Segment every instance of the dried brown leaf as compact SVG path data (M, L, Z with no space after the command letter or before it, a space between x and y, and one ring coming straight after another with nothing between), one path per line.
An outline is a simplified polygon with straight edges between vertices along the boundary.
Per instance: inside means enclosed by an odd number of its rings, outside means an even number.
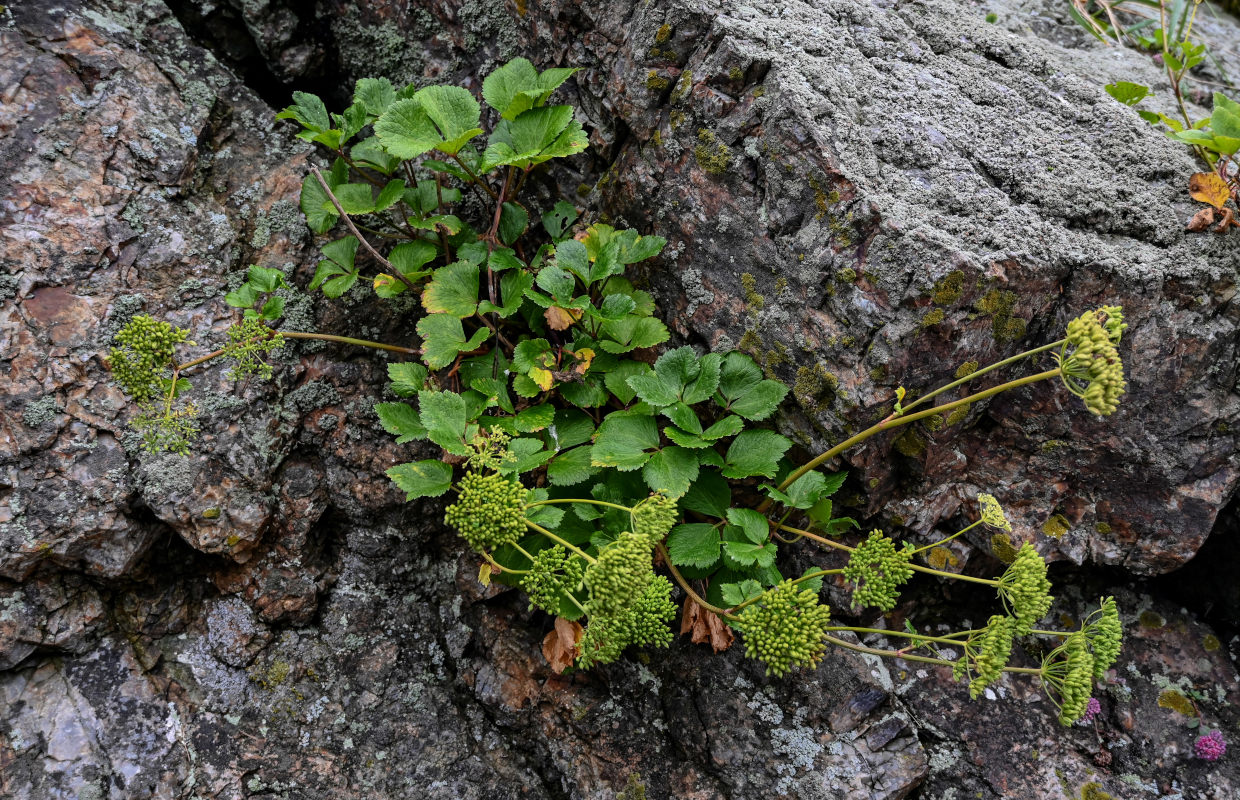
M689 634L693 644L708 643L716 654L729 648L735 639L733 632L720 617L704 608L691 598L687 597L683 608L681 634Z
M567 309L556 306L551 306L545 310L544 315L549 327L555 330L559 331L568 329L571 325L582 317L583 312L579 309Z
M1193 174L1190 178L1189 185L1189 191L1193 199L1206 203L1217 209L1222 210L1231 193L1227 182L1216 173L1211 172Z
M1229 207L1221 209L1222 217L1218 224L1213 230L1217 233L1226 233L1231 226L1240 227L1240 220L1237 220L1233 211Z
M1186 225L1186 231L1193 232L1201 232L1206 230L1215 222L1214 209L1211 207L1205 207L1195 214Z
M578 623L557 617L555 621L555 628L547 634L543 641L542 652L551 668L555 673L559 674L572 665L578 655L577 646L583 634L583 627Z

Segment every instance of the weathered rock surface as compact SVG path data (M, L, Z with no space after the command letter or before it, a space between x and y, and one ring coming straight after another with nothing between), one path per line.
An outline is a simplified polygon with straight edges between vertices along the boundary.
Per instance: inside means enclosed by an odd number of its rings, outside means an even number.
M1193 722L1237 734L1238 681L1227 635L1140 586L1118 589L1133 633L1095 727L1062 732L1036 684L1005 679L995 699L975 703L943 673L833 651L817 672L775 682L736 650L715 658L688 644L567 679L550 673L538 649L547 623L512 593L483 592L432 504L405 505L381 474L392 462L435 455L393 445L370 413L385 363L333 348L292 347L274 382L232 386L218 369L198 375L205 441L190 459L140 456L123 426L128 411L101 363L113 333L134 313L156 313L216 344L233 314L221 297L251 263L281 267L304 286L316 255L295 205L308 151L272 122L271 102L293 80L330 95L366 73L427 82L479 74L510 55L584 67L572 91L592 126L594 156L555 177L570 192L597 181L600 211L670 238L669 255L647 275L685 341L749 348L796 391L779 424L811 448L884 412L896 384L921 389L949 378L962 361L998 358L1050 339L1081 308L1122 301L1133 327L1124 342L1132 392L1116 417L1093 421L1050 386L977 408L963 425L875 443L851 457L858 515L898 516L912 533L946 523L981 489L999 493L1038 549L1078 563L1116 565L1138 575L1170 571L1196 554L1240 480L1236 450L1239 239L1182 233L1192 159L1105 95L1100 85L1120 77L1160 86L1159 70L1134 51L1103 48L1066 24L1060 4L998 6L998 26L971 4L822 2L758 9L739 3L451 4L233 2L202 5L95 1L11 6L0 19L0 572L0 796L20 798L442 797L446 798L1071 797L1092 781L1119 798L1233 798L1240 790L1234 758L1212 765L1192 759ZM388 339L412 336L411 307L320 307L290 296L290 322ZM1075 615L1118 579L1083 576L1061 610ZM1203 22L1223 42L1240 28L1226 19ZM1235 535L1235 514L1223 517L1213 536ZM980 538L957 555L983 560Z

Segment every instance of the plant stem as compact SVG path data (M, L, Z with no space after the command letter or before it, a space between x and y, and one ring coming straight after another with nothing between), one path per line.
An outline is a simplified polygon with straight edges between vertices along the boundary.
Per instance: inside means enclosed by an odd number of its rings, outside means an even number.
M924 546L913 551L911 555L915 555L926 550L942 546L981 524L982 520L979 519L965 528L939 541Z
M292 331L277 331L278 334L286 338L305 339L311 339L327 341L413 355L421 355L421 349L410 348L378 342L334 335Z
M838 444L791 473L777 488L781 492L802 476L851 447L864 441L881 432L905 425L961 406L968 405L993 396L1002 392L1048 379L1059 375L1061 371L1057 368L1021 378L1013 380L992 388L978 392L961 399L917 413L886 419ZM756 509L761 513L765 513L774 502L768 497Z
M469 176L471 180L482 188L494 199L498 199L496 193L483 181L460 159L459 155L453 154L452 158Z
M841 574L845 571L842 569L822 569L804 575L789 582L793 586L805 581L811 580L815 578L830 574ZM760 600L778 587L772 587L759 594L731 608L731 612L735 613Z
M1001 583L996 580L980 578L962 574L943 571L909 563L909 568L915 571L940 577L998 587ZM833 548L843 550L851 553L856 549L839 542L836 542L808 531L785 525L779 525L778 529L803 536Z
M1024 359L1052 349L1066 343L1066 338L1061 340L1029 350L977 370L970 374L953 382L943 386L923 396L904 406L904 415L914 408L942 393L957 387L982 376L990 372L1010 365Z
M710 603L700 596L688 583L683 577L672 562L662 543L656 543L655 548L659 552L675 581L696 604L722 617L731 619L736 617L726 609L721 608Z
M496 561L495 561L493 557L486 553L482 553L482 555L486 561L490 563L490 565L501 572L520 575L529 574L530 570L519 570L503 566Z
M583 550L541 526L526 519L525 524L532 529L542 534L552 541L565 547L585 559L588 563L593 564L597 562L597 559L591 556Z
M546 505L578 503L596 505L608 507L632 513L632 509L618 504L590 499L551 499L534 502L527 505L526 509Z
M828 627L827 631L849 631L860 634L878 634L886 636L898 636L922 641L957 645L964 644L956 639L941 637L926 636L905 631L845 626Z
M341 205L322 175L318 167L311 165L310 170L349 229L367 251L391 274L400 280L410 289L415 289L414 284L401 271L397 269L368 242L361 234L348 215L344 211Z
M884 650L852 644L832 636L824 636L825 640L830 643L854 651L884 657L897 658L910 661L946 666L954 666L955 662L934 658L906 654L899 651ZM1004 666L1002 672L1042 675L1042 669L1011 667Z

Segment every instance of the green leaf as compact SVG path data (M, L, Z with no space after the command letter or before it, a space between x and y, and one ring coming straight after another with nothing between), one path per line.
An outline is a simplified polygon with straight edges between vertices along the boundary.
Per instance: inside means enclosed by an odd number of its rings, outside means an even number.
M483 132L480 126L480 105L470 92L458 86L428 86L418 91L414 99L421 104L426 113L440 130L443 140L435 149L453 156L471 139Z
M406 501L421 497L437 497L448 491L452 483L452 466L438 460L425 460L401 464L388 469L385 474L401 489L406 492Z
M359 246L359 240L352 236L346 236L341 239L327 243L321 248L324 256L347 270L352 270L354 266L355 256Z
M322 132L331 128L331 123L324 102L317 96L306 92L294 91L293 96L294 104L287 107L276 115L276 120L293 118L311 132Z
M404 397L412 396L423 389L428 373L427 369L423 366L414 362L388 363L387 371L392 391L399 396Z
M777 547L772 541L764 544L756 544L746 541L724 541L724 553L727 558L741 566L756 566L760 568L771 567L774 563Z
M725 466L722 471L723 476L730 478L741 478L755 476L774 477L779 460L792 444L790 440L772 431L764 430L751 430L742 432L734 439L725 456Z
M406 403L395 402L391 403L377 403L374 408L384 429L389 433L398 436L396 443L401 444L411 441L426 438L427 430L420 422L418 412Z
M698 372L697 377L687 384L681 395L683 402L691 405L705 401L713 395L719 383L722 356L715 353L708 353L697 360Z
M351 273L327 280L322 285L322 291L325 296L334 299L338 298L351 289L356 282L358 276L356 272Z
M273 292L280 288L289 288L282 270L271 268L265 268L255 265L250 265L247 276L248 282L254 284L257 289L262 292Z
M483 99L491 108L500 113L502 118L510 120L534 105L534 97L527 96L521 97L522 93L539 89L537 71L529 61L523 58L515 58L491 73L483 80Z
M1150 95L1151 91L1148 86L1126 81L1120 81L1105 86L1105 91L1116 100L1128 106L1133 106Z
M761 371L751 358L734 350L724 358L721 365L718 390L723 400L721 406L751 421L760 421L770 416L786 396L788 389L782 382L763 379Z
M498 233L501 241L505 244L511 245L525 232L529 224L529 214L525 209L515 203L505 202L501 207L501 213Z
M259 293L258 288L252 283L248 281L239 286L237 290L229 292L225 295L225 303L231 307L248 309L253 307L257 300ZM312 282L311 289L315 288Z
M468 421L465 399L455 392L423 390L419 392L420 421L427 431L428 438L449 452L459 455L468 455L469 451L464 442L464 436Z
M651 489L664 492L672 497L678 497L687 492L692 481L699 476L699 464L697 455L692 451L684 448L669 446L655 453L643 466L643 477Z
M429 270L421 269L438 257L438 250L434 245L424 240L416 240L396 245L387 256L390 263L399 270L411 281L415 281L429 274Z
M599 320L607 322L620 320L636 311L636 304L629 296L618 294L613 294L604 298L599 308L591 310L591 316Z
M485 173L498 166L510 165L525 168L558 157L566 156L585 149L587 145L585 133L573 118L572 106L560 105L526 110L511 120L502 120L491 135L480 167Z
M423 291L422 303L427 312L448 314L462 319L473 315L477 309L480 278L478 265L459 261L435 271L430 282Z
M534 438L519 438L512 440L509 444L508 451L515 456L515 460L499 471L504 472L524 473L539 468L551 458L553 453L544 449L541 441Z
M627 353L635 349L652 347L667 340L670 335L665 325L660 321L651 317L636 317L630 316L618 321L603 323L602 333L610 339L600 340L599 345L606 352L617 354Z
M716 518L723 518L731 503L731 489L728 483L719 473L712 470L706 470L701 472L688 491L680 500L680 505L685 509Z
M280 297L270 297L264 304L258 316L263 320L272 321L279 319L283 313L285 302L284 298Z
M522 432L534 432L544 430L552 424L555 412L554 407L548 404L539 404L528 408L520 412L516 418L516 428Z
M509 317L520 309L526 292L534 285L534 276L521 270L505 272L500 281L501 297L503 305L497 306L484 299L479 304L479 312L484 313L496 313L501 317Z
M363 78L357 81L352 101L363 108L367 114L377 117L383 114L391 104L396 101L396 92L390 81L386 78Z
M374 124L374 132L388 153L402 160L415 158L439 146L442 139L435 125L419 101L412 99L404 99L391 104L384 113Z
M373 168L386 175L390 175L399 165L400 160L383 149L382 144L377 137L371 136L352 146L350 150L350 155L356 166ZM328 202L325 195L322 202ZM314 180L313 176L309 177Z
M559 390L564 399L576 406L583 408L595 408L606 404L611 397L602 385L602 378L591 375L580 381L563 383L559 385Z
M1213 110L1211 118L1211 128L1216 137L1225 137L1231 139L1240 139L1240 103L1233 101L1218 91L1213 94ZM1234 149L1224 152L1228 154L1235 153Z
M823 575L818 576L801 582L797 585L803 590L807 589L816 593L821 592L823 585ZM811 566L803 572L801 577L820 571L820 568ZM910 624L906 620L906 625Z
M756 510L744 508L729 508L726 513L728 521L742 532L746 539L756 544L763 544L769 539L769 525L766 518Z
M376 209L371 185L363 183L347 183L335 187L333 192L345 213L352 215L359 215L371 213Z
M591 448L587 446L582 446L562 451L549 464L547 470L547 476L550 483L557 486L568 486L580 483L590 478L600 470L591 464Z
M299 206L306 218L308 227L316 234L326 233L336 222L339 216L315 174L307 174L303 180L301 189ZM324 179L330 187L334 186L332 173L324 174Z
M673 565L704 568L712 566L720 559L721 537L719 531L715 526L704 523L689 523L675 526L669 533L667 539L667 547L669 556Z
M544 229L553 241L559 242L579 216L577 209L571 203L561 200L556 202L551 210L541 215L541 219Z
M628 379L636 376L651 373L652 369L647 363L629 360L619 362L612 370L605 373L605 384L608 390L622 402L627 405L635 399L636 393L628 383Z
M513 366L521 373L525 374L534 369L548 369L554 366L554 357L551 346L547 340L539 338L526 340L518 343L515 347L513 353Z
M647 415L630 412L613 412L604 419L597 432L591 456L593 466L614 467L621 471L631 471L643 466L650 458L651 452L659 446L658 430L653 418Z
M550 431L552 442L556 449L563 450L590 441L593 436L595 429L593 422L587 414L575 409L561 409L556 411L553 427Z
M664 415L678 427L695 435L702 433L701 425L696 412L693 408L683 402L678 401L661 409L660 413Z
M488 266L495 272L501 272L507 270L520 270L525 266L523 262L515 256L514 251L510 248L497 248L489 254L487 261Z
M400 200L405 189L405 184L403 180L395 179L388 182L380 191L374 202L374 212L380 212L386 210Z
M427 367L434 369L442 369L452 363L458 353L477 349L490 335L490 329L480 327L467 342L460 318L445 314L429 314L417 322L417 332L423 337L422 358Z
M741 418L736 416L728 416L718 421L705 430L701 435L703 439L712 440L716 440L738 434L743 428L744 424Z
M764 590L761 584L751 579L747 579L739 583L733 583L723 584L721 589L724 602L730 607L738 605L763 594Z
M572 302L574 291L576 287L576 282L573 275L554 264L549 264L539 271L536 277L537 285L552 296L559 305L566 306Z

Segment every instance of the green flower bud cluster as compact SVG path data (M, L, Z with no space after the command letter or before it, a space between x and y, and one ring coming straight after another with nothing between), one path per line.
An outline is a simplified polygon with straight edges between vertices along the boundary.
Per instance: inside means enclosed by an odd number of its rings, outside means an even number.
M197 438L199 429L196 419L199 409L190 401L179 407L167 407L156 402L142 403L142 413L136 415L130 424L141 437L141 448L149 453L170 452L182 455L188 455L190 442Z
M1094 311L1099 323L1106 329L1113 344L1117 344L1121 341L1122 335L1128 326L1124 319L1121 306L1104 306Z
M531 608L537 607L551 614L557 614L563 594L574 592L581 586L586 567L585 560L575 555L569 555L567 550L560 544L539 551L535 556L529 572L521 577L520 584L529 597Z
M584 669L599 663L611 663L627 646L667 646L673 637L669 624L676 614L676 607L670 598L672 584L663 576L654 576L642 592L629 607L614 615L592 614L578 646L580 654L576 662L578 667Z
M1123 631L1114 597L1107 597L1103 602L1098 613L1100 618L1088 626L1086 633L1089 638L1094 660L1095 677L1101 679L1115 662L1122 648Z
M1050 594L1051 584L1047 577L1047 567L1045 562L1030 543L1026 542L1021 547L1013 561L999 580L998 592L1005 605L1016 620L1016 635L1027 635L1038 621L1046 615L1054 599Z
M272 367L263 360L263 355L284 345L284 338L256 317L245 317L242 321L233 325L228 331L229 342L223 349L223 356L234 361L233 367L228 374L228 379L237 381L256 374L265 379L272 376Z
M587 567L584 577L590 596L586 610L590 616L599 615L617 617L643 593L654 578L652 556L653 546L649 538L642 534L625 531L613 542L602 549L594 563Z
M879 530L873 530L867 539L853 551L843 573L845 579L853 584L853 607L871 606L887 612L895 606L901 586L911 578L912 572L909 562L913 553L913 547L907 544L898 551L892 541Z
M994 529L1012 532L1013 528L1005 515L1004 510L993 495L983 493L978 496L981 512L981 520L983 524Z
M1102 416L1113 414L1126 387L1122 365L1112 336L1118 337L1126 326L1122 321L1122 314L1115 316L1105 313L1105 309L1101 312L1086 312L1068 324L1065 344L1057 356L1062 380L1069 391L1081 398L1090 412ZM1109 323L1104 324L1100 317Z
M1004 615L991 616L984 633L980 637L981 648L974 662L977 674L970 683L969 691L971 699L977 699L989 685L998 679L1010 656L1016 624L1015 618ZM959 660L967 661L967 655Z
M1094 658L1090 653L1086 637L1083 633L1079 631L1070 635L1062 646L1054 652L1062 651L1066 671L1056 680L1051 681L1052 686L1058 689L1060 696L1060 708L1059 721L1061 725L1067 726L1084 716L1093 688L1093 679L1095 671Z
M454 527L475 551L484 553L506 544L516 543L526 529L524 514L527 492L523 485L495 473L483 474L468 472L459 481L457 502L445 508L445 521Z
M661 542L676 523L678 516L678 506L676 500L661 492L656 492L634 506L631 513L633 530L637 533L645 535L653 542Z
M747 656L763 661L767 667L767 673L782 677L795 666L814 667L822 659L830 618L829 607L819 604L817 593L811 590L801 590L790 580L785 580L769 592L759 601L744 608L735 623L743 635Z
M508 450L508 445L512 437L509 433L498 429L491 429L479 433L468 445L472 452L467 457L467 462L470 467L476 470L499 471L505 464L515 462L517 458Z
M171 367L176 346L187 339L188 331L145 315L136 315L114 336L116 345L110 350L108 362L113 375L124 391L139 403L153 399L166 390L164 370Z

